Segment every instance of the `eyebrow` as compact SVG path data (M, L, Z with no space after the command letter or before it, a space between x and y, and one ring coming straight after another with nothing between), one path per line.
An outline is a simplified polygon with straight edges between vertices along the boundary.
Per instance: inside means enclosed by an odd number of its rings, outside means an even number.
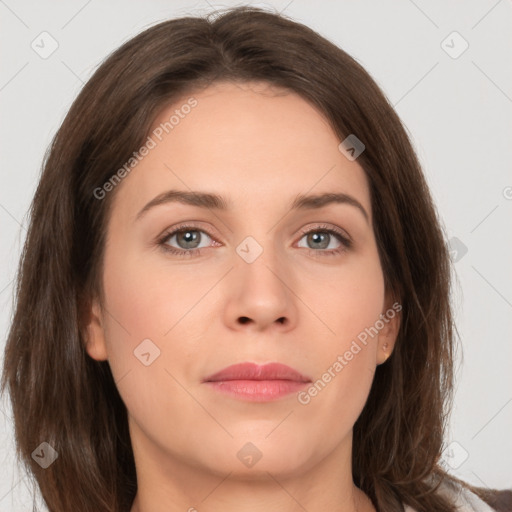
M212 209L222 211L226 211L230 209L231 203L221 196L213 193L193 191L170 190L160 194L147 203L138 213L135 220L139 220L149 210L159 205L175 202L187 205L208 209ZM296 210L319 209L330 204L345 204L356 207L363 215L368 223L369 221L369 216L367 212L360 202L352 196L344 193L322 193L314 195L303 195L299 194L294 200L290 208L292 210Z

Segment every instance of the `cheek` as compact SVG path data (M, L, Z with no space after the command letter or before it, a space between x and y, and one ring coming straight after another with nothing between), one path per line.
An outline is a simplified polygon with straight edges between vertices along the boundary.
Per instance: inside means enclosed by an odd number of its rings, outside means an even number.
M353 260L352 264L331 273L330 280L322 279L328 285L323 287L323 293L309 294L309 304L319 305L320 316L329 329L321 329L326 334L317 340L313 351L310 346L310 357L316 370L313 385L300 396L298 401L316 417L327 419L323 428L332 433L333 439L350 430L363 408L370 390L376 366L376 357L378 333L374 328L380 316L384 302L384 280L376 249L364 256Z
M351 340L375 324L383 310L385 292L384 279L376 247L372 247L361 254L353 254L344 262L338 266L332 266L315 272L309 272L306 279L301 278L301 296L305 298L312 311L325 324L320 326L325 342L321 345L329 352L347 349Z
M163 257L143 261L139 259L112 254L105 275L105 290L112 315L118 325L113 328L124 327L125 336L128 332L132 342L146 338L157 339L164 342L180 329L182 319L187 321L199 299L208 289L209 285L202 274L199 278L193 266L181 266L168 264Z
M171 271L157 266L143 265L135 258L126 257L120 252L105 255L105 294L107 298L107 309L105 334L110 366L119 392L131 415L141 426L146 424L146 431L164 429L159 434L163 440L170 419L179 411L188 420L198 413L194 409L195 403L180 385L193 372L194 360L196 365L201 335L198 319L194 317L194 306L205 291L204 280L193 277L175 267Z
M201 344L207 336L207 331L211 324L204 309L205 301L198 304L219 277L213 273L199 273L196 266L171 264L163 257L151 258L151 263L130 255L130 250L116 250L105 254L105 292L107 299L107 319L106 340L110 366L116 382L124 379L118 389L132 411L140 410L153 414L156 409L147 408L147 402L139 404L141 397L161 397L160 409L173 401L170 397L162 400L161 389L179 389L179 385L170 375L174 375L181 382L194 376L198 362L197 355L201 353Z

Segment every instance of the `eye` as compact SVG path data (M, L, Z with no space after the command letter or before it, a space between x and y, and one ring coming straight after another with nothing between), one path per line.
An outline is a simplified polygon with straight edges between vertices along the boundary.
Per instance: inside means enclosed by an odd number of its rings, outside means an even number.
M200 249L211 246L211 242L201 246L200 244L204 241L209 239L212 240L211 236L203 230L194 226L186 225L181 225L169 232L165 233L158 243L162 248L164 250L172 254L183 256L200 255ZM176 247L170 244L176 244Z
M188 257L201 256L201 249L212 246L213 237L203 230L193 225L181 225L167 232L158 240L158 244L162 249L168 253L179 256ZM310 254L314 256L334 256L342 253L352 247L352 241L346 234L337 228L325 225L321 225L311 229L301 231L302 236L300 240L306 237L306 244L305 248L309 250ZM299 241L298 247L304 247ZM201 242L207 244L201 246ZM333 248L331 244L335 244Z
M328 226L318 226L313 229L302 231L303 236L301 239L306 238L306 248L315 253L325 253L325 255L336 255L345 251L351 247L352 243L350 239L339 230ZM305 247L300 245L299 245L299 247Z

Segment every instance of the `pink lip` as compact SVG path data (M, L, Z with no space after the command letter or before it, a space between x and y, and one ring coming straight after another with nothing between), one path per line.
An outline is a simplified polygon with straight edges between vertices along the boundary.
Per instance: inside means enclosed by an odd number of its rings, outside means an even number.
M262 402L274 400L298 391L312 381L289 366L278 363L271 363L263 365L258 365L254 363L243 363L230 366L208 377L202 381L218 391L242 400Z

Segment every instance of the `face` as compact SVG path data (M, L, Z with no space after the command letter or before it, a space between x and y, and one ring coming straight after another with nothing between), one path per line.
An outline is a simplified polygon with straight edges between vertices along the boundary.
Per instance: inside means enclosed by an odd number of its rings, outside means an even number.
M245 84L217 83L178 102L161 112L154 125L147 153L117 186L108 225L103 274L105 295L103 308L95 301L87 336L87 352L96 360L108 359L116 383L127 408L136 461L151 460L162 467L192 466L215 474L288 475L305 471L329 458L349 464L353 426L366 401L377 365L391 352L398 328L397 311L385 293L384 280L375 239L368 182L359 163L347 159L338 148L340 141L321 114L300 96L257 83ZM229 366L253 362L213 379L209 378ZM191 192L217 195L217 201L207 197L192 199ZM338 201L318 200L326 193L339 194ZM316 201L300 200L305 196L318 196Z

